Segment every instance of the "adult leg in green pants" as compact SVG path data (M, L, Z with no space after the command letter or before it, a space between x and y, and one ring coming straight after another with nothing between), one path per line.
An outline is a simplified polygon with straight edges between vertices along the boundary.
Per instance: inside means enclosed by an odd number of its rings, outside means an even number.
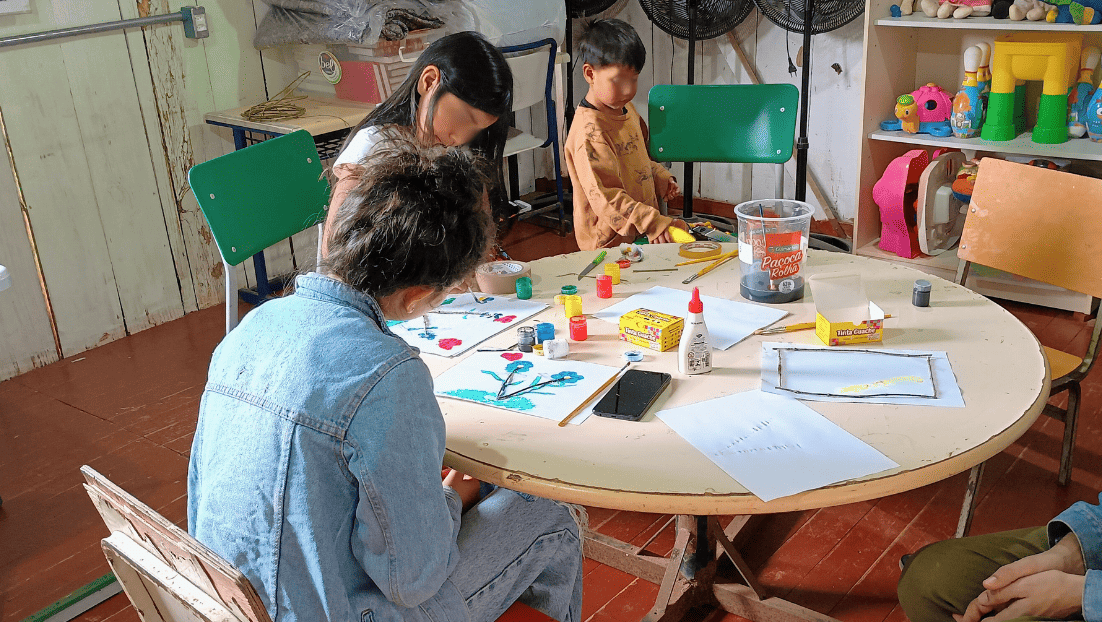
M898 587L898 599L911 622L955 622L951 614L963 614L968 606L984 589L982 582L1002 566L1048 549L1046 527L1038 527L937 542L921 549L905 566ZM1038 620L1043 618L1023 617L1018 620Z

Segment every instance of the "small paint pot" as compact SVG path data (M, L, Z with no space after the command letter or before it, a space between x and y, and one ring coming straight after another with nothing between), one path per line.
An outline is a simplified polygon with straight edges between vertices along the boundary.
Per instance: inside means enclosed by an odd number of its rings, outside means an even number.
M587 321L585 316L579 315L569 319L569 328L570 338L575 341L584 341L588 338L587 329Z
M917 307L929 307L930 299L932 289L932 285L930 281L923 279L919 279L914 282L912 297L912 304Z
M565 285L561 287L561 294L567 296L576 295L578 290L576 285Z
M634 350L630 351L623 352L623 358L628 362L640 362L643 360L644 356L642 352Z
M517 299L531 299L533 292L533 285L530 277L525 276L518 278L515 284Z
M553 339L555 335L555 328L554 324L548 322L536 323L536 343L541 344L547 340Z
M619 260L615 262L622 270L630 268L632 262L629 259L625 258Z
M521 326L517 330L518 349L523 352L532 352L536 339L535 329L528 326Z
M616 263L608 263L604 265L605 275L611 277L613 286L620 284L620 266Z
M597 297L606 299L612 297L613 289L613 284L612 277L608 275L599 275L596 279Z
M532 346L533 352L540 356L544 356L545 352L544 351L544 345L537 343Z
M551 339L543 343L544 353L547 358L553 360L564 359L569 353L569 342L565 339Z
M583 314L581 297L576 295L566 297L564 314L566 318L572 318Z

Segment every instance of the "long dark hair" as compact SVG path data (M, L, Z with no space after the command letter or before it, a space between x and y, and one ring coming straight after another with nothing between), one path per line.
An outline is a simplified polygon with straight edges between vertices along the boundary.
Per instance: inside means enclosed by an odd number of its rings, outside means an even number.
M399 290L413 286L429 287L438 291L454 285L471 275L487 251L493 235L485 198L487 161L465 147L424 146L413 138L393 132L391 136L366 158L357 183L337 210L330 237L329 250L318 270L335 276L355 289L380 299Z
M416 130L417 112L420 96L417 91L417 84L425 68L433 64L440 72L440 83L429 100L427 117L428 131L432 132L433 116L437 101L446 93L451 93L470 106L497 117L497 121L477 135L468 146L495 165L489 189L492 209L500 232L504 233L513 220L514 210L507 200L501 169L504 148L511 121L513 77L503 54L479 33L467 31L447 35L434 42L419 55L402 84L384 101L355 126L342 146L341 152L360 130L368 126L398 125Z

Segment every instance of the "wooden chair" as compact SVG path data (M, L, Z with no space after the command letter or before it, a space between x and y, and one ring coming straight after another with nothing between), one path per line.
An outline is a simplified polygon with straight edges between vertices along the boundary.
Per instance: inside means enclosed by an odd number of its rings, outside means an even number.
M306 130L299 130L230 153L193 166L189 171L189 184L206 218L223 259L227 302L226 333L236 326L238 319L236 300L238 296L235 267L253 256L257 275L257 292L251 297L242 294L248 303L259 304L266 300L270 287L263 263L264 249L323 221L329 199L329 186L312 136Z
M85 478L85 488L112 534L102 541L102 547L112 570L144 622L271 622L257 591L241 572L183 530L88 466L82 466L81 471ZM515 603L498 622L538 622L552 619L520 603Z
M990 158L981 161L958 252L961 263L957 281L965 285L972 262L1091 296L1095 324L1086 352L1077 355L1046 347L1052 394L1068 391L1067 409L1047 404L1042 413L1065 422L1058 478L1060 485L1066 485L1070 478L1081 394L1080 384L1094 364L1102 331L1102 309L1098 306L1102 291L1102 221L1095 217L1094 207L1102 193L1102 180ZM970 525L977 498L976 494L983 468L982 463L972 469L957 531L957 537L965 536Z

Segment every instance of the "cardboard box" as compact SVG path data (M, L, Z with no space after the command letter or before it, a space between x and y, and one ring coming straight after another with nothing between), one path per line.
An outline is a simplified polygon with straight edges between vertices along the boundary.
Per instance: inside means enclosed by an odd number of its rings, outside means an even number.
M816 335L825 344L831 346L875 342L882 342L884 313L879 306L868 300L861 277L857 274L822 274L813 276L808 280L816 307Z
M659 351L664 351L678 347L681 334L684 327L684 318L640 308L625 314L620 318L619 327L620 339L641 347Z

